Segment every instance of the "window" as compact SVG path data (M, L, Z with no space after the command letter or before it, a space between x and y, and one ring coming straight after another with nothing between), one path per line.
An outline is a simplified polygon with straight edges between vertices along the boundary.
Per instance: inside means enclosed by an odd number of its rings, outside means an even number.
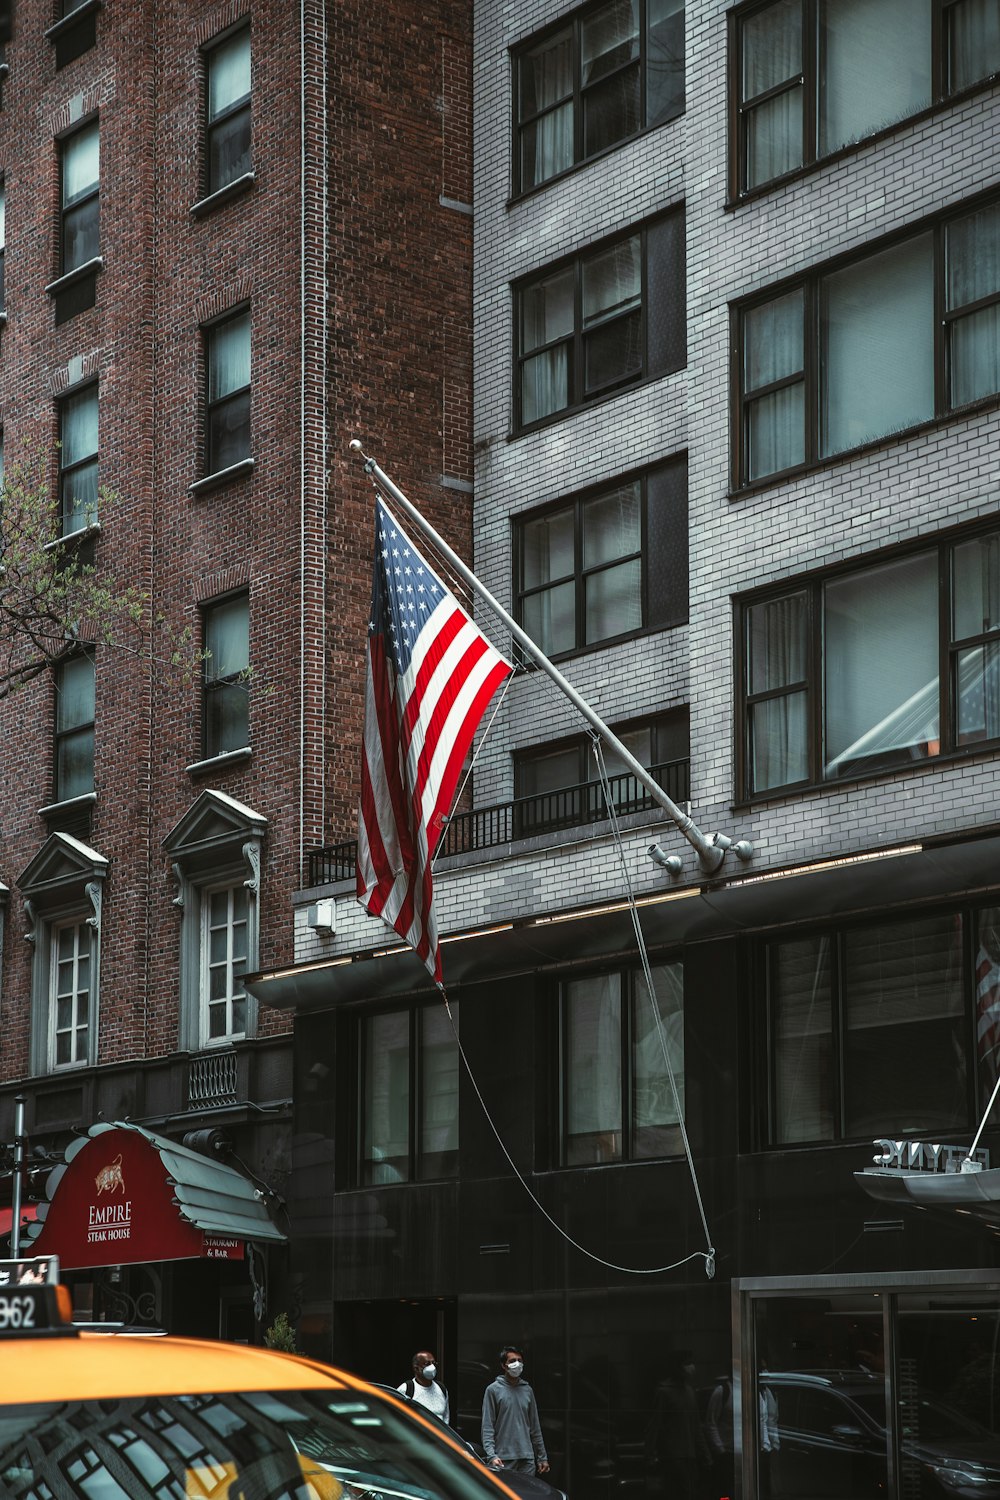
M251 172L251 68L249 27L245 27L212 47L206 57L207 106L206 113L206 191L212 195Z
M552 745L519 753L514 761L515 779L514 836L520 837L601 820L607 816L605 797L590 737L578 736ZM615 728L615 734L629 752L647 769L675 802L689 800L689 736L688 709L684 707L645 722ZM651 805L649 795L611 749L604 746L604 761L617 814L639 811Z
M914 115L937 100L971 86L1000 71L1000 11L995 0L773 0L769 4L746 8L736 19L738 98L737 190L748 192L804 167Z
M93 657L87 653L68 657L58 668L56 679L55 742L55 801L63 801L92 792L94 788L95 669Z
M98 387L94 383L62 399L59 406L60 449L59 456L59 476L60 510L62 535L67 536L96 524L98 517Z
M517 344L517 425L528 428L645 379L654 379L681 369L686 362L684 210L680 210L520 284L516 292Z
M458 1092L458 1049L454 1033L443 1004L367 1016L360 1024L360 1179L364 1186L454 1176L458 1168L459 1097ZM458 1025L459 1004L452 1000L451 1011Z
M651 968L655 1001L651 999L642 969L625 969L566 981L561 987L560 1004L562 1080L562 1165L593 1165L679 1154L683 1147L680 1127L684 1106L684 1017L682 964L675 962Z
M827 930L765 944L763 957L767 1001L760 1034L767 1037L767 1095L763 1134L766 1144L781 1146L822 1141L892 1137L948 1138L944 1132L966 1129L979 1108L975 1097L987 1101L997 1076L997 975L1000 971L1000 908L988 907L972 911L924 913L917 917Z
M206 332L207 377L206 428L206 474L216 474L250 458L250 384L251 378L250 313L246 310L209 327Z
M243 986L243 978L247 972L249 915L249 894L243 882L204 890L201 901L202 932L201 951L202 1040L208 1045L241 1037L246 1033L247 998Z
M63 141L61 152L61 199L62 221L61 244L61 271L64 276L84 266L99 256L99 125L94 121Z
M751 797L777 788L874 773L997 742L1000 737L1000 533L995 531L911 553L746 602L742 607L745 790ZM946 666L941 657L941 640L947 643Z
M815 273L800 284L743 307L739 313L741 399L739 442L740 479L744 484L798 469L913 427L1000 391L1000 204L992 203L937 225L834 270Z
M249 667L249 608L247 595L241 593L209 606L204 613L204 648L206 652L203 683L204 756L208 758L246 748L249 744L249 724L247 678Z
M670 121L684 112L684 0L608 0L581 10L576 16L522 49L515 55L517 191L529 190L645 129Z
M259 911L262 850L267 821L249 807L218 791L205 789L163 842L180 890L174 902L181 909L180 960L180 1021L178 1045L187 1050L214 1049L256 1035L257 1003L243 988L244 976L259 966Z
M99 982L104 882L108 866L107 859L79 839L61 832L53 832L18 880L28 921L27 937L33 949L30 1068L35 1075L97 1063L98 1044Z
M686 622L688 609L687 457L680 457L633 478L557 506L518 523L518 617L525 630L548 656L557 656L647 629L662 628Z
M60 0L56 7L59 19L44 33L54 46L57 70L63 68L94 46L96 41L96 16L102 0Z
M49 1021L50 1025L50 1066L55 1070L87 1063L89 1057L91 940L91 930L86 921L71 920L53 925L51 950Z

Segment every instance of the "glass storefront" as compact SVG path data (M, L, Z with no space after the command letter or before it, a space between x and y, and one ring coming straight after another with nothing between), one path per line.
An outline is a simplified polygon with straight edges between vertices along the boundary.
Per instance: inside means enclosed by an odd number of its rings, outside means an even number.
M806 1278L784 1285L770 1279L740 1283L741 1336L743 1344L742 1493L763 1500L861 1500L875 1496L893 1500L944 1500L944 1496L1000 1498L1000 1277L995 1273L962 1272L884 1278L845 1278L829 1283Z

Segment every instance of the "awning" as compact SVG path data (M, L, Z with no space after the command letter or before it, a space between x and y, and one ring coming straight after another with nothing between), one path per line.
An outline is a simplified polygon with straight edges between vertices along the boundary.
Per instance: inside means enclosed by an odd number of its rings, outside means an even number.
M246 1241L282 1244L286 1238L271 1220L259 1188L232 1168L131 1123L97 1124L67 1149L64 1162L50 1174L47 1186L48 1201L37 1206L38 1220L27 1227L22 1237L23 1254L57 1254L64 1269L194 1258L242 1259Z
M870 1197L897 1207L910 1207L964 1213L995 1225L1000 1225L1000 1169L992 1168L976 1172L911 1172L871 1169L854 1173L855 1181Z
M0 1207L0 1238L4 1238L10 1235L13 1225L13 1207ZM22 1228L36 1219L37 1213L36 1204L22 1204L20 1215L20 1220Z

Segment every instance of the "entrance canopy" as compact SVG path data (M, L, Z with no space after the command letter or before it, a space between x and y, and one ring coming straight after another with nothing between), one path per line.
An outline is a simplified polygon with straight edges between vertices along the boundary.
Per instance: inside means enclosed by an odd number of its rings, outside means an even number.
M63 1269L195 1258L243 1259L245 1242L282 1243L286 1238L272 1221L255 1185L234 1169L131 1123L98 1123L66 1150L64 1163L51 1172L47 1186L48 1202L39 1205L37 1222L28 1225L22 1237L22 1253L29 1255L58 1255Z

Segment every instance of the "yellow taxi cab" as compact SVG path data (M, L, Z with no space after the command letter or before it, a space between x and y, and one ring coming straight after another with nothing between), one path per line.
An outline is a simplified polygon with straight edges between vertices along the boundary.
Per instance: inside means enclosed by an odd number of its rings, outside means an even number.
M73 1328L68 1289L43 1278L52 1267L23 1262L0 1263L0 1495L6 1500L506 1500L515 1500L510 1491L472 1458L461 1443L434 1429L420 1414L355 1377L303 1357L253 1347L167 1336L116 1338Z

